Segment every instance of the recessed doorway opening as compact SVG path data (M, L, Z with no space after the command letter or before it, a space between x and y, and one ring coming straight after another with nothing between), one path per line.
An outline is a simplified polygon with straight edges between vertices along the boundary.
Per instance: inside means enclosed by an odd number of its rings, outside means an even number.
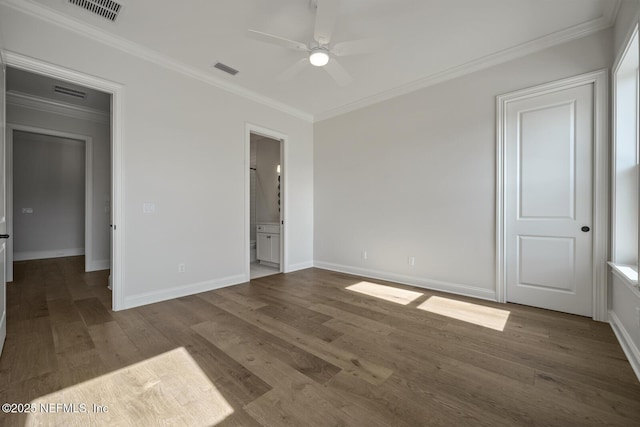
M284 150L286 137L270 130L247 124L246 152L247 180L247 230L246 234L247 260L247 267L246 272L248 280L267 276L285 271L285 195L285 165Z
M16 126L30 126L37 129L26 130L31 132L45 134L49 132L67 139L71 133L71 139L83 139L89 133L81 130L76 131L57 126L74 117L93 122L102 121L107 133L107 144L102 157L107 158L107 162L98 165L93 158L92 166L95 172L98 167L102 168L102 175L106 176L106 192L94 193L93 204L89 204L94 214L101 212L107 219L104 225L107 229L108 250L106 255L100 259L94 259L92 266L87 259L88 269L110 271L107 282L113 290L110 307L115 311L124 308L124 232L123 163L122 159L123 147L123 89L121 85L89 75L8 51L3 51L3 57L9 70L30 74L36 77L40 83L22 83L14 88L7 82L6 104L18 105L19 108L55 114L59 118L39 123L24 122L8 116L6 121ZM107 97L106 109L97 109L91 102L98 91ZM40 93L30 93L30 90L50 90L53 95L45 97ZM72 98L66 91L56 90L56 86L74 89ZM93 137L93 152L98 151L97 139ZM86 96L82 97L75 96L78 88ZM94 222L94 226L101 228L98 222ZM92 227L88 232L96 233ZM45 82L56 81L53 85Z

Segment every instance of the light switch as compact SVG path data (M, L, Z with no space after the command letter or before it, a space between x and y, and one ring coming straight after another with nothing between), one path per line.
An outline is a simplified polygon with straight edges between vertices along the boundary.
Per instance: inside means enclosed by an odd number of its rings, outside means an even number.
M22 208L22 213L25 214L33 214L33 208Z
M155 213L155 207L156 207L154 203L143 203L143 213L144 213L148 214Z

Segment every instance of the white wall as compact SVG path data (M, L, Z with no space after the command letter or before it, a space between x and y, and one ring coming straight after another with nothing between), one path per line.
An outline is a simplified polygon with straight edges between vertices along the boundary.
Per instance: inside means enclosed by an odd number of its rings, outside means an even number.
M0 6L0 35L5 49L122 84L124 88L124 143L125 229L124 294L126 306L133 306L247 280L245 250L248 240L245 234L245 154L245 127L247 122L288 135L286 184L287 190L286 271L311 265L313 257L313 131L311 123L138 58L67 30L4 6ZM156 214L144 214L141 207L144 202L156 203ZM177 263L185 263L186 272L178 273Z
M92 259L88 263L91 270L108 269L110 264L110 213L104 209L110 206L111 188L110 153L110 124L57 114L51 112L33 109L17 105L7 104L7 122L11 124L25 125L50 130L71 133L91 137L93 145L92 168L93 195L92 206L93 218L92 223L93 245L91 253Z
M637 21L640 10L640 2L637 0L622 0L618 12L613 30L614 34L614 55L620 53L627 41L627 37Z
M314 137L315 251L316 265L487 298L495 298L495 202L496 134L495 97L500 94L611 66L612 33L608 30L393 99L316 124ZM415 267L408 266L408 256L415 256ZM361 259L362 249L368 250L368 260Z
M610 320L625 352L639 379L640 379L640 327L639 323L640 315L640 291L634 289L622 279L612 273L609 283L609 296ZM615 49L614 54L616 59L620 57L629 40L632 31L637 22L640 5L637 1L627 0L622 2L614 29L615 39ZM624 254L618 259L620 254L616 253L616 262L623 263L636 264L637 261L628 256L623 258ZM631 218L626 218L618 211L616 220L638 221L633 214ZM625 230L616 230L626 238L623 233L634 233L638 230L632 226ZM624 201L617 201L616 206L619 210L626 207ZM619 191L624 191L625 182L618 177L618 184L624 185ZM625 120L635 122L634 118L626 116ZM631 239L630 244L637 243L637 239ZM635 153L635 147L628 147L631 151ZM631 251L635 257L636 252L632 250ZM625 160L619 157L619 161Z
M256 223L278 223L280 218L280 213L278 209L278 176L276 168L280 161L280 141L268 138L257 138L255 146L256 148Z
M85 146L84 141L73 140L16 131L13 136L13 164L14 168L13 181L13 224L14 260L39 259L84 254L85 246L84 234L85 174ZM30 209L31 213L24 212L25 208Z
M637 310L640 310L640 290L635 289L624 280L611 273L611 282L609 297L612 308L610 311L610 321L625 353L639 379L640 379L640 328L638 321L640 315Z

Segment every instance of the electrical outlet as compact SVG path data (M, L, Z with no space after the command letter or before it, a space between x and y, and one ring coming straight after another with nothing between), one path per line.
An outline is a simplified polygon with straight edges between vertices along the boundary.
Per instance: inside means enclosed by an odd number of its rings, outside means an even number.
M25 214L33 214L33 208L22 208L22 213Z
M184 263L180 263L179 265L178 263L178 272L180 273L184 273L186 271L186 267Z
M143 213L147 214L151 214L155 213L156 207L154 203L150 203L146 202L144 203L143 204Z
M361 255L362 259L366 260L368 256L367 253L367 251L363 249Z
M415 257L411 256L408 257L408 262L409 266L415 266Z

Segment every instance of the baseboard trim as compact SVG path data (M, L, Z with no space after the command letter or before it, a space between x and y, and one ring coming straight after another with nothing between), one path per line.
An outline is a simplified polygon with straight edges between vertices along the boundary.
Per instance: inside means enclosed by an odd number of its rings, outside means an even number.
M314 262L312 261L308 261L294 264L290 264L284 273L288 273L297 271L314 267Z
M630 335L616 314L611 309L609 312L609 322L631 366L638 379L640 380L640 351L633 341Z
M123 309L127 309L186 296L208 291L247 282L245 274L231 276L215 280L205 281L158 291L156 291L130 296L124 298L124 305Z
M14 252L13 261L21 261L34 260L56 258L76 256L85 255L85 248L74 248L72 249L66 249L46 251L20 252Z
M109 270L111 267L111 263L109 259L105 259L107 260L97 260L91 261L89 262L87 272L106 270Z
M314 261L314 267L327 270L356 275L374 279L382 280L434 290L492 301L496 301L496 295L495 291L459 284L391 273L387 272L337 264L320 261Z

